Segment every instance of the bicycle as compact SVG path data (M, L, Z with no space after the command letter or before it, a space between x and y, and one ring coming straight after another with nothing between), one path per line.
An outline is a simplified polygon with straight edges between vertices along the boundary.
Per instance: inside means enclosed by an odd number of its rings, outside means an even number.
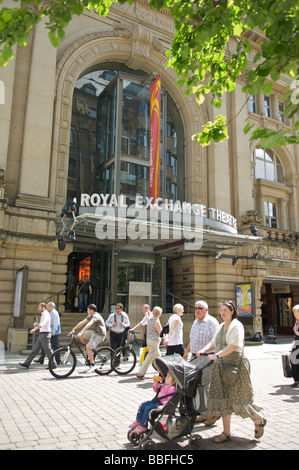
M131 331L129 333L129 339L127 345L118 348L113 352L112 357L112 367L115 372L120 375L126 375L130 373L135 367L137 362L137 357L136 353L133 348L133 344L136 344L138 348L144 347L144 341L139 340L135 337L139 334L139 332ZM167 347L161 344L159 348L161 356L165 356ZM143 359L145 360L147 353L147 351Z
M75 370L77 363L77 358L75 353L72 349L74 346L78 348L84 359L86 365L90 365L90 364L86 350L81 342L77 339L77 335L71 334L72 340L68 346L60 348L53 352L49 360L49 364L48 365L50 373L56 378L65 378L71 375ZM94 351L94 356L95 372L100 375L108 375L112 370L112 356L113 350L109 347L104 346ZM60 363L55 364L54 360L55 356L60 353L61 358Z

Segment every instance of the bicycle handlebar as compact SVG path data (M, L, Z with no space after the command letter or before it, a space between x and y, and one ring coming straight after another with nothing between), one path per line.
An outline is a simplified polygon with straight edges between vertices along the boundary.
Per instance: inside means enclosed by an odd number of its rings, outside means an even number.
M140 334L140 332L131 330L129 330L129 334L132 334L136 336L136 335Z

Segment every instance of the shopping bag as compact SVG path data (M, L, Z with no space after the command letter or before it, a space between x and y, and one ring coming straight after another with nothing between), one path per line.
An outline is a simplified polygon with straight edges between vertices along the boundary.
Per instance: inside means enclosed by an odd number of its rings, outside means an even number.
M76 307L77 309L78 305L78 297L75 297L74 302L74 307Z
M283 371L284 377L288 378L293 377L292 370L290 362L290 358L288 354L283 354L282 357L282 361Z
M144 362L146 354L148 353L149 349L148 347L142 347L144 348L140 348L140 364L142 364Z

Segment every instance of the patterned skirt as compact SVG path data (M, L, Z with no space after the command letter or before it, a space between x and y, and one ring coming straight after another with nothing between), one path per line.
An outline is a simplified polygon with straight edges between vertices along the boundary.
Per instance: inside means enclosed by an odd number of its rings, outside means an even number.
M250 418L253 420L258 420L264 418L263 408L255 404L254 403L253 391L250 376L250 365L247 358L243 357L240 363L237 377L235 382L232 386L224 382L223 375L223 362L220 360L216 360L212 366L211 379L208 403L208 416L219 416L223 417L228 415L235 414L243 418Z

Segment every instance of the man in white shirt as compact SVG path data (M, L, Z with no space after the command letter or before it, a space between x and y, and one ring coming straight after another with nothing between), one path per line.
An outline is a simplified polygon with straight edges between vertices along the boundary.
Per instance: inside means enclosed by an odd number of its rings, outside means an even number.
M142 307L142 312L144 316L140 322L131 329L130 328L129 332L134 331L141 326L146 327L148 323L148 320L154 316L150 310L150 306L148 304L144 304ZM146 333L144 333L144 340L146 344Z
M46 303L40 303L38 307L39 311L41 315L40 321L38 324L34 324L35 327L31 330L30 329L30 334L32 334L39 329L39 335L33 347L32 352L23 363L18 363L22 366L28 369L30 365L35 356L39 353L42 348L49 359L53 353L51 346L51 318L50 314L46 308ZM53 366L56 367L56 364ZM54 363L56 362L54 359Z
M116 306L116 313L111 313L106 321L106 326L110 327L110 344L112 349L114 350L124 345L125 337L126 332L128 327L130 326L130 322L127 314L123 310L123 305L119 302Z
M55 303L53 302L49 302L46 306L47 309L50 314L51 318L51 346L54 352L60 348L59 340L59 336L61 332L61 330L60 317L58 312L55 307ZM42 364L44 363L45 353L43 349L42 349L41 353L40 358L33 361L33 362ZM57 354L55 357L57 363L60 363L60 354Z

